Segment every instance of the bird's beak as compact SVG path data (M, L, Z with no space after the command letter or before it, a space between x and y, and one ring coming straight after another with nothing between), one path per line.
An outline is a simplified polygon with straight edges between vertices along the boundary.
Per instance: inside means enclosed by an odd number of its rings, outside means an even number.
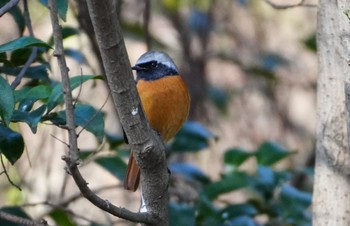
M137 71L145 69L144 67L143 69L143 67L139 65L136 65L131 67L133 69L131 70L136 70Z

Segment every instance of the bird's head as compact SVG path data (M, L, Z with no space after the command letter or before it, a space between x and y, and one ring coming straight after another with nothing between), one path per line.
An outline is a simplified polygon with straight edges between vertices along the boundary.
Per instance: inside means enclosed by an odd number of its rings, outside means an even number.
M150 51L145 53L137 60L136 64L131 69L136 70L137 80L145 80L150 81L162 78L162 77L174 75L178 75L178 70L174 62L168 55L163 52L157 51Z

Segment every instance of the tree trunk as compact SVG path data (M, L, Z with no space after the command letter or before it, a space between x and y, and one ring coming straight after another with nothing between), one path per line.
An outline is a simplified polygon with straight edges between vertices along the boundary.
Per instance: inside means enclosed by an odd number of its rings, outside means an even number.
M349 123L346 109L345 94L345 84L350 81L350 68L348 64L350 59L350 21L344 12L350 8L350 0L320 0L318 8L318 17L317 40L319 59L319 74L317 96L317 110L318 114L315 177L313 204L313 225L321 226L328 225L346 226L350 225L350 154L348 144L347 126Z

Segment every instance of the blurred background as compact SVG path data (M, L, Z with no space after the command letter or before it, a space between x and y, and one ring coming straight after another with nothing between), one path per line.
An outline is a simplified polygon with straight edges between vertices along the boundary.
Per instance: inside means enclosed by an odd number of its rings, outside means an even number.
M312 185L313 152L315 143L317 58L315 41L317 1L302 1L305 6L292 7L301 1L276 0L272 3L266 0L185 0L129 1L115 0L114 5L117 10L131 64L135 63L139 56L149 50L162 50L174 59L191 92L191 110L188 123L169 146L169 168L173 172L170 187L171 200L170 209L171 225L311 225L310 208ZM11 185L4 174L0 175L0 207L17 206L33 219L45 218L51 225L135 225L104 213L81 197L71 177L67 174L61 157L67 153L67 132L58 127L54 120L48 121L41 119L35 135L26 123L13 123L11 128L21 133L25 143L24 153L14 166L5 161L6 169L13 181L21 187L22 191ZM82 152L81 170L90 187L105 199L118 206L122 206L137 211L139 207L139 192L132 193L122 190L120 181L123 177L128 155L128 146L124 144L120 125L105 83L100 79L89 79L74 90L74 96L81 102L92 106L103 113L104 126L102 135L79 128L79 146ZM103 68L84 0L67 1L66 10L63 1L58 1L61 12L64 41L70 76L93 75L103 75ZM28 1L32 27L36 38L52 44L52 32L49 13L44 1ZM28 28L20 30L13 14L8 13L0 18L0 45L30 34ZM33 66L46 63L49 82L36 81L35 85L42 84L52 87L61 79L56 60L52 55L53 50L47 50L34 62ZM29 75L16 90L26 86L35 86ZM1 63L0 72L10 81L14 80ZM291 202L298 211L288 208ZM65 110L61 104L55 110ZM8 52L6 56L9 60L13 53ZM21 2L17 9L24 11ZM46 98L41 103L48 103Z

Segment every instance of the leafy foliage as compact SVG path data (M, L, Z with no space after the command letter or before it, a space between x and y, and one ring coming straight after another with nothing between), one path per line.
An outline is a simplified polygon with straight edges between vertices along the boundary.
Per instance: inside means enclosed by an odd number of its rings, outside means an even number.
M311 225L311 214L309 209L311 202L311 194L305 191L302 191L290 184L294 171L289 169L283 170L274 170L274 164L289 157L293 152L272 141L269 141L262 144L254 151L248 151L241 148L233 148L226 151L224 157L224 162L226 170L220 179L216 181L206 181L206 183L202 183L202 188L198 191L199 197L194 205L183 203L171 203L169 207L171 223L173 225L260 225L262 224L255 219L261 215L267 216L267 220L262 225ZM247 201L236 203L229 199L225 200L222 195L234 192L242 192ZM254 158L256 161L256 169L255 173L240 170L240 166L248 160ZM189 221L184 223L177 221L182 216ZM188 173L179 170L174 172L187 175ZM196 180L193 176L191 180ZM195 223L192 222L195 217Z

